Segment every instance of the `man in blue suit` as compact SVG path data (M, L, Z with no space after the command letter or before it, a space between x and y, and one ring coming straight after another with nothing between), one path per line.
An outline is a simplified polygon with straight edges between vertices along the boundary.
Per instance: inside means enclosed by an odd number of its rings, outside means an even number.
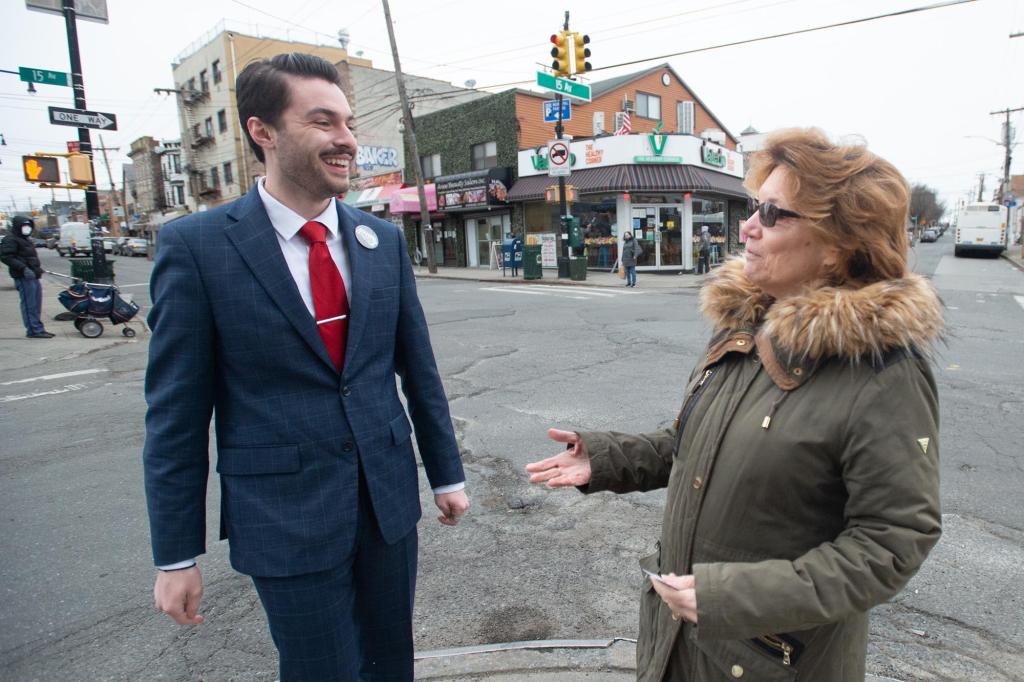
M182 624L198 624L202 579L195 558L205 552L205 501L209 464L209 424L214 413L221 500L221 538L228 538L232 567L252 577L279 652L281 680L412 680L412 624L419 515L417 464L410 439L413 428L442 523L454 526L469 507L458 449L402 232L390 224L338 202L334 197L347 191L356 151L353 118L334 66L318 57L295 53L249 64L237 78L236 93L241 123L267 174L239 201L173 222L162 229L152 280L151 344L145 391L148 405L144 468L153 553L158 570L154 593L157 607ZM399 400L395 375L400 376L413 426Z

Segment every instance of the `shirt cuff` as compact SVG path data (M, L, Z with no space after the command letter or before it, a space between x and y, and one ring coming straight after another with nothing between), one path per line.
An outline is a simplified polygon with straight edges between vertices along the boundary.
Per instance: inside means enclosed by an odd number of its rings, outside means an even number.
M432 489L434 495L440 495L454 492L465 489L465 481L454 484L437 487Z
M159 570L168 571L184 569L196 565L196 561L194 558L192 559L185 560L172 564L156 566Z

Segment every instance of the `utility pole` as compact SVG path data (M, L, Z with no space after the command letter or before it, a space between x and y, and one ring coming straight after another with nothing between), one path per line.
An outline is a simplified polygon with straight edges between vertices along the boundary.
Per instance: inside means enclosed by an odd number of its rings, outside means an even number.
M1003 178L998 195L999 203L1007 208L1006 245L1009 249L1013 231L1010 216L1014 210L1009 204L1008 196L1010 192L1010 169L1012 157L1012 130L1010 122L1010 112L1024 111L1024 107L1012 109L1008 108L1000 111L990 112L990 115L1005 115L1003 126L1004 166Z
M433 229L427 204L413 119L407 96L395 37L390 13L388 0L382 0L383 8L394 61L397 86L402 106L406 145L412 156L412 165L418 192L422 229L427 242L426 246L428 270L431 273L437 273Z
M67 37L70 58L71 72L75 108L83 110L87 109L78 41L74 0L62 0L62 7L66 25ZM98 218L99 212L97 190L95 182L88 186L85 192L87 214L89 219ZM92 148L89 128L79 128L80 152L88 157L92 164Z
M983 197L985 181L985 173L979 173L979 185L977 199L978 203L983 201Z
M116 191L116 186L113 180L110 164L107 155L106 151L118 151L120 148L107 148L103 140L102 135L99 135L100 139L101 147L98 148L102 153L105 166L107 171L111 194L118 197L121 209L126 223L128 214L121 194ZM112 236L120 236L120 229L114 229L113 210L108 213L111 217ZM113 198L111 195L109 202L112 208L113 202Z

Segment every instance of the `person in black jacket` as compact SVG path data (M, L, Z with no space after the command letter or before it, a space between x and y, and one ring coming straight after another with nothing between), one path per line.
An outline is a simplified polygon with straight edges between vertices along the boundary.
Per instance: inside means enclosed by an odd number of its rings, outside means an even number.
M40 318L42 299L41 279L43 270L34 245L30 239L34 226L34 221L30 218L22 216L15 216L12 221L12 227L9 234L0 241L0 261L7 265L20 296L20 306L27 338L53 338L55 335L46 330Z

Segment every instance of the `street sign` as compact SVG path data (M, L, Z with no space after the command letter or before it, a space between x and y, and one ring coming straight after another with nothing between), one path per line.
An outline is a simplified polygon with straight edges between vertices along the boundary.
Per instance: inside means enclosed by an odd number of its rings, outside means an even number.
M558 112L558 100L543 101L544 122L554 122L559 119ZM562 99L562 109L561 120L566 121L571 119L571 112L570 99Z
M116 117L113 113L96 112L84 110L63 108L48 106L51 124L72 126L76 127L109 130L117 130Z
M36 156L23 156L22 161L24 176L26 181L36 183L45 183L52 184L59 183L61 179L59 170L58 161L56 157Z
M571 156L569 148L569 141L564 139L549 140L548 149L548 171L549 177L567 177L571 175Z
M80 141L67 141L67 150L69 154L76 154L80 153Z
M571 80L560 78L554 76L543 72L537 72L537 85L543 88L588 102L591 101L591 90L590 86L575 82Z
M19 66L19 70L20 80L31 83L53 85L71 87L70 79L68 73L35 68Z

